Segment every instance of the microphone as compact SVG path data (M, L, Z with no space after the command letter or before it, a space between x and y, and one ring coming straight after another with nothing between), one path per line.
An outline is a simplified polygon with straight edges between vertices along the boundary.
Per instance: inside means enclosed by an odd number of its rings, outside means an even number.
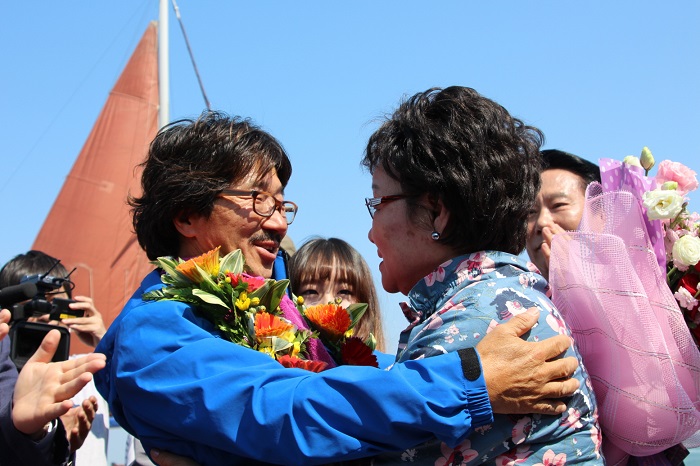
M34 297L38 291L36 284L31 282L27 282L20 284L6 287L0 290L0 307L5 308L17 303Z

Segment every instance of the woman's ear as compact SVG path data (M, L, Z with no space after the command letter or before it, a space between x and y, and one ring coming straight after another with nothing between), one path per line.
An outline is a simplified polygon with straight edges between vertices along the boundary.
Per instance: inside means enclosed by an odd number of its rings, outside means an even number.
M434 203L434 210L433 227L435 231L441 234L444 232L448 224L450 217L450 212L446 207L441 199L437 199Z

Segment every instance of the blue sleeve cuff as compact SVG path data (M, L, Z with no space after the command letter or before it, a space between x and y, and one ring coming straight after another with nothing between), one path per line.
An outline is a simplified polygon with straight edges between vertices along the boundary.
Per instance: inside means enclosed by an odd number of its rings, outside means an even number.
M465 388L468 404L468 408L471 418L472 428L477 428L494 422L492 410L481 366L480 356L474 348L468 348L459 352L465 377Z

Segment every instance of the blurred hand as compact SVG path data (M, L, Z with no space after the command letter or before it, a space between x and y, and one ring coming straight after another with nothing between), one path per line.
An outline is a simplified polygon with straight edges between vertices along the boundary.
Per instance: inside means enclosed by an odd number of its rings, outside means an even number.
M9 310L3 308L0 312L0 341L9 333L9 328L8 324L11 318L11 314Z
M82 401L80 406L75 407L71 409L65 414L59 417L65 426L66 434L72 453L81 447L88 435L98 407L96 397L93 396Z
M54 329L46 335L39 348L25 365L20 373L15 386L13 401L12 418L15 428L28 435L35 435L43 430L46 424L68 412L73 406L71 399L77 393L92 379L92 374L105 367L105 354L94 353L75 359L54 363L50 362L56 351L60 340L60 333Z
M554 360L571 346L571 339L564 335L555 336L539 342L527 342L519 337L532 328L537 321L539 314L538 308L530 308L524 313L514 316L507 322L499 325L484 337L476 347L482 362L482 368L492 407L493 413L512 414L541 413L546 414L557 414L566 411L566 404L556 398L571 396L579 387L578 380L570 378L578 366L578 358L570 357Z
M153 449L150 453L153 460L158 466L199 466L199 463L195 462L194 460L171 453L164 451Z
M84 317L62 319L61 323L65 325L69 328L77 332L79 339L84 343L94 348L99 343L106 332L106 329L101 314L95 307L92 298L84 296L75 296L74 300L79 302L69 304L71 309L84 311Z

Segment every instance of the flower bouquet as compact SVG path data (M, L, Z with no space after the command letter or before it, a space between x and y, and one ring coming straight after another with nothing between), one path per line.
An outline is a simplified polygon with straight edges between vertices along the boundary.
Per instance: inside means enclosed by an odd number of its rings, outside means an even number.
M550 280L553 301L569 325L591 380L596 397L606 459L612 464L624 464L625 455L641 457L655 455L682 442L688 446L697 446L697 433L700 428L700 355L673 292L674 283L668 280L674 262L669 263L665 241L667 232L676 231L683 218L695 224L683 211L687 207L678 186L693 186L692 180L688 183L668 184L664 174L670 162L661 162L656 178L647 176L654 163L650 151L645 148L641 157L629 157L623 160L600 159L601 183L591 183L587 188L583 214L578 230L553 237L550 264Z
M659 229L664 241L664 254L659 257L660 263L664 264L662 269L666 274L666 281L679 305L696 344L700 344L700 316L698 312L700 292L697 287L700 276L700 217L697 213L688 211L688 193L698 188L698 180L694 171L680 163L664 160L659 165L654 181L655 187L643 193L642 197L647 217L651 221L658 221ZM647 175L655 163L651 152L645 147L638 162ZM637 159L628 157L626 162L636 166Z
M186 261L169 257L160 257L153 263L164 271L161 277L164 287L144 294L143 300L174 300L192 305L198 313L214 324L224 337L233 343L267 354L286 367L295 367L317 372L341 364L377 366L377 361L372 352L374 348L372 339L365 342L351 336L353 328L367 308L367 304L356 304L345 309L336 305L323 305L306 308L298 297L296 307L286 296L286 290L289 284L288 280L273 280L244 274L245 262L240 249L221 257L217 248L202 255ZM318 348L318 338L329 349Z

